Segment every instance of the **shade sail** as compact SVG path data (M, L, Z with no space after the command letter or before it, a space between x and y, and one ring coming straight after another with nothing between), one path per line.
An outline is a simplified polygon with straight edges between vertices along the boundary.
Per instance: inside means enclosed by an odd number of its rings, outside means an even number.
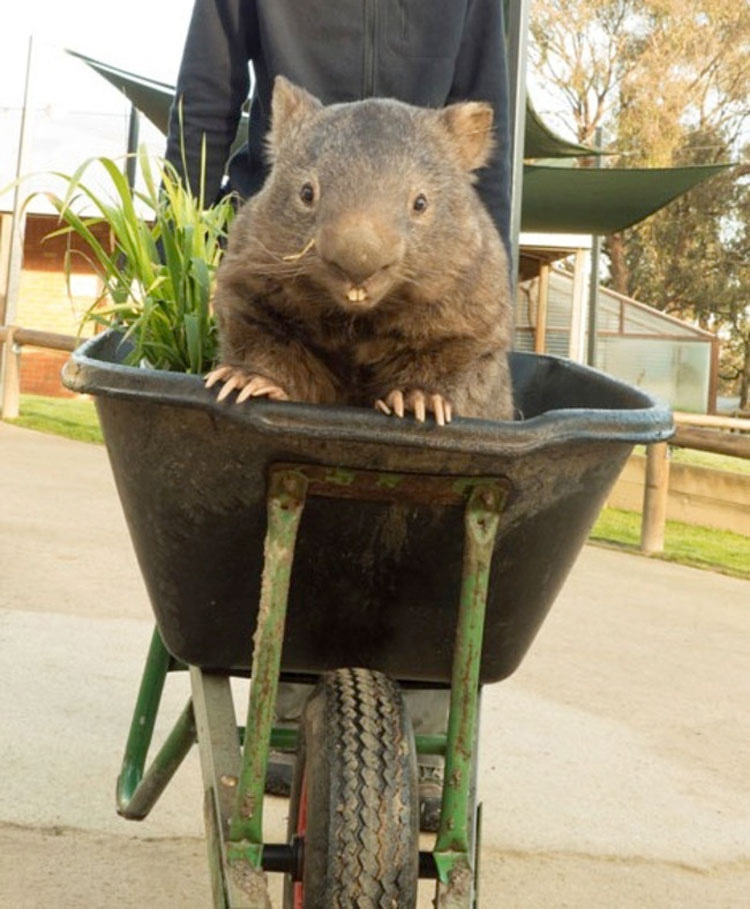
M550 232L564 232L605 235L624 229L646 218L688 190L719 173L730 165L710 165L673 168L633 169L607 168L574 168L526 164L524 170L522 204L522 228L527 231Z
M699 166L664 169L630 169L558 167L527 164L524 168L521 229L525 231L606 234L623 229L649 216L689 189L718 173L728 165ZM73 51L67 51L83 61L124 94L138 110L166 135L170 112L175 87L122 70ZM596 154L598 150L568 142L552 133L539 118L531 104L527 104L524 154L529 159L567 158ZM239 136L245 133L241 125Z
M146 78L117 68L79 53L69 50L69 54L81 59L119 90L160 130L166 134L168 126L169 111L174 95L174 86ZM526 111L524 157L536 159L577 157L599 153L597 149L567 141L553 133L538 116L531 102L527 100Z
M174 86L130 73L68 49L67 53L83 61L125 95L131 103L165 135L168 128L170 106L174 95Z
M603 150L592 147L570 142L552 132L538 115L531 101L527 96L526 105L524 157L528 159L573 158L603 154L607 154Z

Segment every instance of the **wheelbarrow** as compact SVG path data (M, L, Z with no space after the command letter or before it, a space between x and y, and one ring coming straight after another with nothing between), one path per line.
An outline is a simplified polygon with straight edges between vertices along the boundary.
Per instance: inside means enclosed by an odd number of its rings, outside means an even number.
M80 346L63 371L67 388L94 395L115 479L156 620L117 788L117 809L125 818L145 818L196 739L202 766L206 831L215 907L267 907L267 872L283 872L285 907L415 906L418 879L432 878L438 907L476 906L480 816L477 800L477 732L481 687L511 675L532 642L634 444L663 441L672 434L671 415L646 394L597 372L554 357L512 353L511 369L519 420L502 423L457 419L445 428L363 410L258 400L244 405L217 402L198 377L124 366L127 343L112 329ZM264 786L270 748L297 751L286 843L265 843L263 831ZM440 826L433 850L419 852L416 754L445 755ZM407 687L451 687L446 735L414 736L402 696ZM147 770L145 765L166 674L188 669L193 696ZM298 729L273 727L278 679L315 682ZM238 729L230 687L231 676L251 676L246 725Z

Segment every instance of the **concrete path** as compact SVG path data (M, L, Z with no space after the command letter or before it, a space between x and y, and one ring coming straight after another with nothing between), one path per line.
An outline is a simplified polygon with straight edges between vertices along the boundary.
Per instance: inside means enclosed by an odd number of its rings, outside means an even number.
M750 584L742 581L589 546L585 551L517 675L484 693L482 747L482 906L524 909L564 907L750 907ZM0 425L0 750L4 780L0 789L0 904L24 909L83 909L114 906L155 909L196 909L210 906L201 817L201 786L196 754L191 755L148 820L139 824L122 821L114 813L114 785L151 628L150 611L114 489L104 449ZM175 716L188 694L182 675L169 682L164 712ZM286 802L274 799L269 835L282 837ZM430 905L426 889L419 905Z

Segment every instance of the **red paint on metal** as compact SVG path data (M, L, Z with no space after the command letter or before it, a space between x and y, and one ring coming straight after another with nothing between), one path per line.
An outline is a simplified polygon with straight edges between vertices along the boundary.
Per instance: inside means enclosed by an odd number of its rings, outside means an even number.
M307 827L307 778L305 769L303 769L301 788L297 819L296 832L297 836L304 838ZM293 893L294 909L304 909L304 881L295 881Z

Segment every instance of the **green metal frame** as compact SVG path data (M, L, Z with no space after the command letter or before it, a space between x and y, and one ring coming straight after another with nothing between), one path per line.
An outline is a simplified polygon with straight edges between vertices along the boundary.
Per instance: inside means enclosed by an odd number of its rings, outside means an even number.
M117 812L128 819L139 820L144 819L155 803L196 740L196 732L191 702L188 703L145 775L144 768L167 674L175 666L156 628L150 644L116 789Z
M268 491L268 523L265 543L264 566L252 664L251 685L246 727L254 733L245 737L243 763L229 835L229 862L246 860L256 869L261 869L263 842L262 820L264 791L280 668L288 595L296 537L304 506L308 483L306 477L297 470L272 471Z
M295 748L297 731L273 726L290 580L297 534L307 495L375 501L464 506L465 539L460 601L456 632L447 735L418 736L417 752L446 755L440 826L433 854L438 876L437 906L469 908L473 903L476 842L473 792L478 724L478 697L484 618L492 554L501 513L507 498L508 482L500 478L427 476L292 464L271 467L267 497L268 517L259 608L256 627L246 728L236 726L228 677L190 667L192 697L145 775L144 768L167 672L178 667L167 652L157 629L151 642L117 787L118 812L127 818L144 818L197 738L204 778L206 824L215 906L235 909L269 906L263 866L263 796L270 748Z
M438 871L438 907L470 906L474 874L471 838L474 822L469 798L478 718L478 694L485 611L492 555L501 513L506 497L506 489L488 484L472 490L465 512L465 541L461 595L455 642L440 824L433 855Z

